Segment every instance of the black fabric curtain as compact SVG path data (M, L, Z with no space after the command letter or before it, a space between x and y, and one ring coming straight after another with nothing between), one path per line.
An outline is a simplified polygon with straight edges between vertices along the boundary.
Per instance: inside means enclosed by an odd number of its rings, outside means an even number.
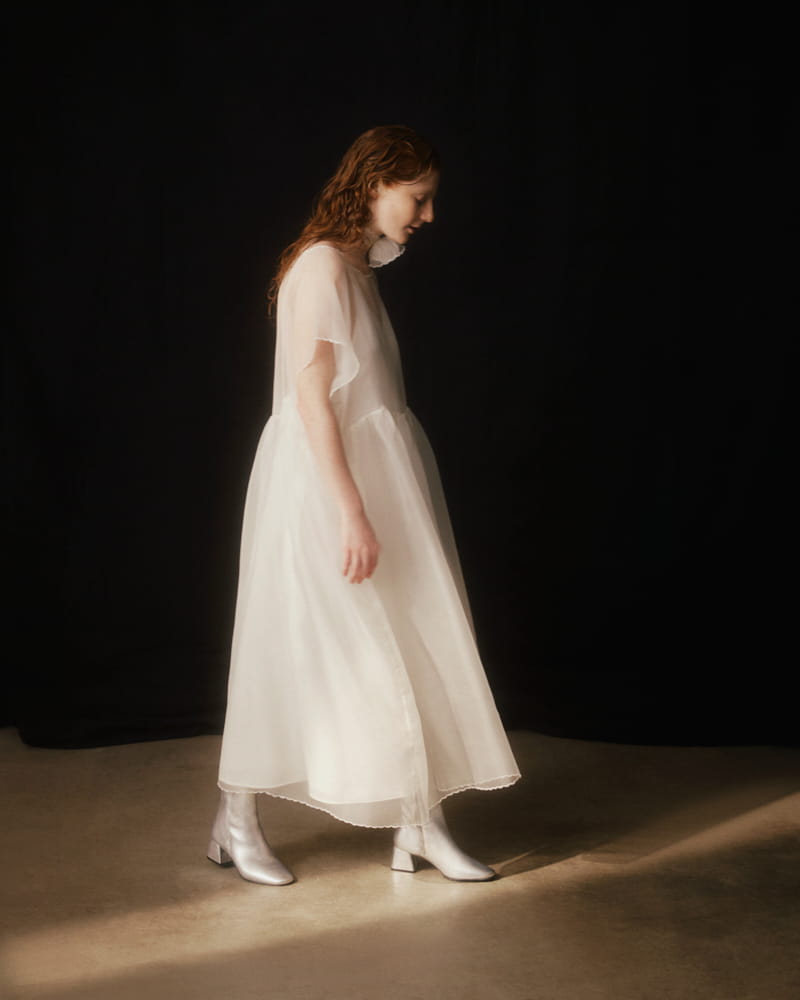
M788 92L780 85L779 29L758 40L745 23L716 25L713 42L675 6L536 3L362 5L309 9L273 4L169 3L22 7L11 15L14 161L11 208L16 259L7 350L9 619L3 721L36 746L80 746L221 731L235 593L240 523L250 462L270 405L273 335L264 296L279 251L296 236L316 193L356 134L375 124L408 123L436 141L444 160L436 223L378 279L400 340L410 403L428 431L440 462L488 674L506 725L568 736L640 742L779 742L795 737L784 678L794 645L789 592L780 572L797 550L789 430L790 321L769 312L784 275L777 250L786 225L782 191L788 179Z

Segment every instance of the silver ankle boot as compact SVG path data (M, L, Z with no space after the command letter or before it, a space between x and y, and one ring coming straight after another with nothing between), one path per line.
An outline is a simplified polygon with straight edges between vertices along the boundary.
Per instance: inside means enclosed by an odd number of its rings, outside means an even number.
M234 864L242 878L256 883L272 885L285 885L295 881L294 876L273 853L263 834L258 817L255 793L222 791L218 810L213 826L207 854L209 859L220 865Z
M416 870L415 858L420 857L436 867L446 878L457 881L487 881L496 878L496 871L465 854L454 842L447 826L441 805L436 805L430 812L430 821L420 826L408 826L399 828L395 831L392 870L412 872Z

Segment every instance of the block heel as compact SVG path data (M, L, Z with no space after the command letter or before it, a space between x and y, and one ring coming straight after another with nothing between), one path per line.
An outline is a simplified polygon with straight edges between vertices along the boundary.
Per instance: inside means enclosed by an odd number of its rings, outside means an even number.
M216 864L223 866L228 866L233 864L232 859L225 849L220 846L214 839L210 840L207 852L207 857Z
M417 869L416 860L413 855L401 848L394 846L391 866L392 870L414 873Z

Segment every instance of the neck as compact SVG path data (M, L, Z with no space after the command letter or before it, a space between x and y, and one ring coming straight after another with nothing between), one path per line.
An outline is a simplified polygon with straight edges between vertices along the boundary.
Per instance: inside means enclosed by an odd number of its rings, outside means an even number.
M381 238L381 234L369 228L364 228L358 241L348 246L346 249L353 257L364 263L368 263L370 251L376 242Z
M371 229L365 229L362 236L362 240L360 246L366 260L368 260L370 251L376 242L381 238L381 234Z

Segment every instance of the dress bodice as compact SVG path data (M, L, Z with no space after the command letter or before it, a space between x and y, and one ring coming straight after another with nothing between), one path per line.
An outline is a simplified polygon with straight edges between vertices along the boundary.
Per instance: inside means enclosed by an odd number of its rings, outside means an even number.
M307 248L298 256L282 282L277 301L277 333L273 404L273 413L278 414L285 405L296 405L296 377L313 356L317 340L329 340L335 345L336 373L331 388L331 399L341 426L346 428L371 412L384 407L394 413L405 411L406 403L398 344L372 272L363 270L338 249L328 243L318 243Z

